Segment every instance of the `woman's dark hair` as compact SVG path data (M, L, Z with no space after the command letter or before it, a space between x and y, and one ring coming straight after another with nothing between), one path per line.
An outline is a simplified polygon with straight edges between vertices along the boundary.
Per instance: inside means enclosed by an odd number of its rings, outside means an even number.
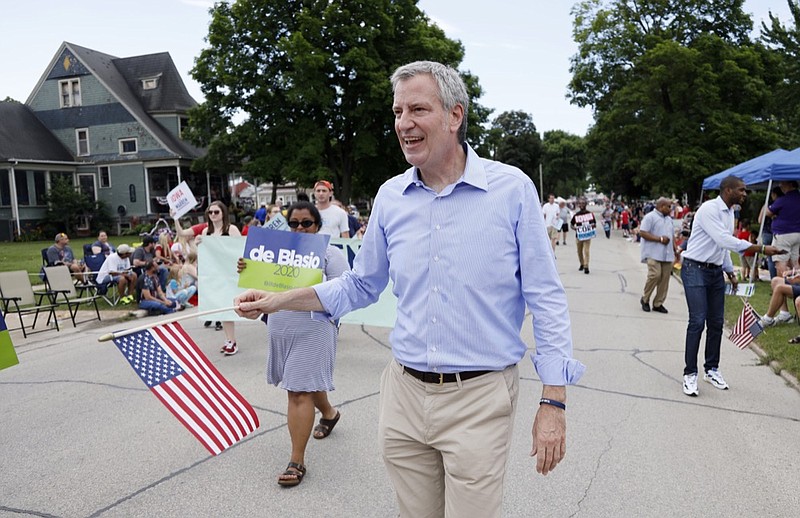
M220 233L227 236L230 225L230 221L228 213L228 209L226 205L220 201L212 201L206 210L206 216L208 220L209 230L206 234L213 234L216 229L216 225L208 217L208 211L213 207L217 207L221 210L222 216L221 226Z
M775 195L776 198L783 196L783 192L780 187L773 187L771 194Z
M322 220L321 215L319 211L316 206L308 201L298 201L289 206L286 217L287 221L291 218L292 214L295 210L308 210L314 220L318 230L322 227Z

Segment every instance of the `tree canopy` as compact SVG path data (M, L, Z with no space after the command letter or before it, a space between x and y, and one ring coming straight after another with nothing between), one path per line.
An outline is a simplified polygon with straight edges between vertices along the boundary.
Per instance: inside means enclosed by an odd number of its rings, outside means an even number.
M213 8L206 46L197 59L191 75L200 83L206 101L191 112L189 138L208 149L208 156L197 163L196 168L231 170L242 167L251 175L275 182L293 181L309 186L318 178L333 180L338 198L348 201L352 195L372 195L383 181L407 168L394 135L390 75L399 66L415 60L436 60L457 69L465 53L460 42L451 40L418 9L416 0L376 0L366 10L361 0L239 0L233 3L217 2ZM474 102L482 93L477 78L462 72L471 96L469 138L481 142L482 126L490 111Z
M580 49L572 59L571 101L581 106L593 106L596 122L587 135L587 161L593 179L600 187L634 196L687 192L692 197L698 193L694 188L702 178L777 147L782 141L780 125L772 111L772 90L780 81L780 75L774 71L779 59L762 44L749 40L753 22L742 9L743 0L585 0L574 7L574 35Z

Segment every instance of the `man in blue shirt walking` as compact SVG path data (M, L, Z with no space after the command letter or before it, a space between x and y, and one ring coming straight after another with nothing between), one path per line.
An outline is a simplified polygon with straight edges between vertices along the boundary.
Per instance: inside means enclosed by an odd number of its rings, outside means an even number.
M531 310L536 348L533 363L543 384L542 397L533 422L531 455L536 456L536 471L547 475L563 459L566 448L566 385L576 383L586 367L573 358L570 323L565 292L558 276L536 190L530 179L517 168L478 157L465 141L469 98L458 72L437 62L416 62L398 68L393 75L395 130L410 170L387 181L378 191L366 234L352 270L337 279L308 288L273 294L250 289L236 298L240 314L251 319L282 309L324 311L334 318L375 302L391 278L398 301L397 321L391 335L393 358L382 375L379 421L380 441L387 469L397 494L401 516L501 516L503 483L519 387L517 363L525 356L527 345L519 338L526 307Z

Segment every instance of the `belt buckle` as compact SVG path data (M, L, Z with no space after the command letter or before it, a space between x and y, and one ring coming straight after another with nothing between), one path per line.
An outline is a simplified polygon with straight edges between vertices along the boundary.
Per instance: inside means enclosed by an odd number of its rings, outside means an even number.
M444 375L443 373L439 373L439 380L438 385L443 385L444 381Z

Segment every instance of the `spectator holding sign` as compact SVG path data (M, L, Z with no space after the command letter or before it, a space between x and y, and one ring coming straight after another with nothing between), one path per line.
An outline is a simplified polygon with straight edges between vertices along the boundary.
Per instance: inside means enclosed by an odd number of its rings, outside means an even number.
M579 210L574 214L571 220L571 226L576 232L577 253L580 265L579 271L583 271L585 274L589 274L589 267L591 239L596 236L596 220L595 215L586 209L587 203L585 199L581 198L578 202L578 206Z
M212 201L206 212L206 216L208 221L208 226L202 232L201 236L242 236L237 226L230 223L227 207L220 201ZM217 321L215 329L219 330L220 328L224 331L226 339L220 351L227 356L235 355L238 351L237 342L236 344L234 322L230 321Z
M269 353L267 363L267 382L287 390L288 402L287 420L292 445L289 466L278 478L278 485L293 486L300 484L306 471L305 450L313 427L315 408L320 411L321 417L318 425L313 430L314 439L324 439L332 432L340 417L339 411L330 404L326 392L334 390L333 375L339 327L330 319L308 311L279 311L269 316L267 321L269 341ZM322 226L322 217L316 207L309 202L295 202L287 211L288 224L292 232L316 234ZM322 268L324 280L338 277L349 268L346 260L338 248L328 244ZM246 261L240 260L237 267L240 273L246 268Z

